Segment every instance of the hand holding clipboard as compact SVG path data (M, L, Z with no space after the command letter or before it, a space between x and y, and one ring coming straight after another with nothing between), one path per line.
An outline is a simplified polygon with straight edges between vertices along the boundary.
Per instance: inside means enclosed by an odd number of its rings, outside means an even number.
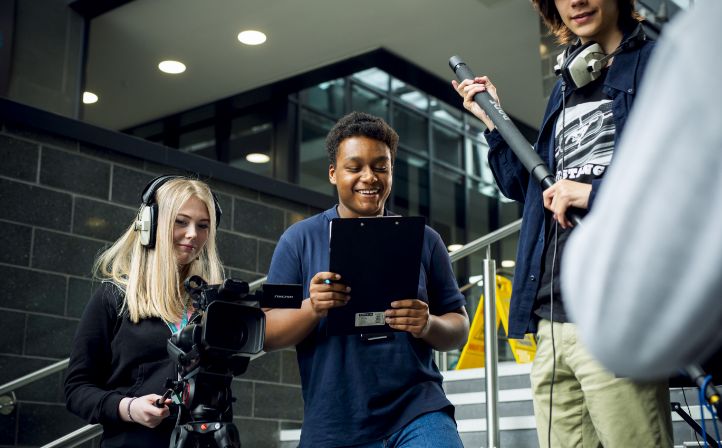
M330 307L328 313L328 331L329 335L382 333L392 331L411 331L419 335L424 331L428 320L428 306L417 299L421 264L421 252L424 238L425 222L424 217L390 217L334 219L331 224L330 255L329 271L340 275L344 285L350 287L351 299L343 306ZM393 327L387 325L387 309L392 323Z

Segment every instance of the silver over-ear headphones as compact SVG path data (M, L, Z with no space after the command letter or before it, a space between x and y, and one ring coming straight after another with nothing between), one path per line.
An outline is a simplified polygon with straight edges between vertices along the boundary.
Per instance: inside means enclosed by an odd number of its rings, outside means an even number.
M566 83L578 89L597 79L601 75L602 70L610 59L620 52L633 47L637 42L646 40L646 35L640 23L632 34L616 49L611 53L607 55L599 44L593 41L589 41L580 45L579 42L569 47L557 57L557 63L554 67L555 74L562 77Z
M167 182L174 179L182 178L182 176L170 175L161 175L150 181L143 190L141 196L142 202L135 225L134 229L140 232L140 236L141 244L150 249L155 248L158 220L158 206L155 195L159 188ZM216 228L222 215L222 210L216 196L212 193L214 204L216 219Z
M557 64L554 68L556 76L561 76L566 83L576 88L580 88L588 84L598 78L601 74L602 69L607 60L614 54L620 50L616 50L612 55L606 55L603 51L602 47L597 42L589 41L584 44L576 47L569 47L557 57Z

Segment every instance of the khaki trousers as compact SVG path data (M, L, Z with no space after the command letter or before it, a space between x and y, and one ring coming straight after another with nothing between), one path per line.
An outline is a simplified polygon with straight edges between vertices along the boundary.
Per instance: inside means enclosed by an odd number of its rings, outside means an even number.
M564 447L647 448L672 447L673 441L668 382L642 383L616 377L600 365L587 351L577 339L576 325L569 323L554 323L547 320L541 320L537 335L537 350L531 373L531 382L535 417L540 447L548 447L548 430L550 406L550 390L552 382L553 356L551 332L553 323L556 361L552 400L551 444L553 448Z

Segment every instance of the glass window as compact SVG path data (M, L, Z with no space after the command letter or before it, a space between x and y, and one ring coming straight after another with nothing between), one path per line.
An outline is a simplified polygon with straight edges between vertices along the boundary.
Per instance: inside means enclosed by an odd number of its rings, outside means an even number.
M388 99L373 93L369 90L359 86L354 83L352 86L352 110L364 112L387 119L388 117Z
M466 138L465 142L467 165L467 172L472 175L481 178L484 167L487 162L486 157L488 149L479 141L470 138Z
M356 73L352 75L352 78L377 89L387 92L389 88L389 82L390 76L385 72L376 68L372 68Z
M433 119L439 121L443 122L458 129L463 129L463 119L462 112L458 109L436 99L431 99L430 108Z
M472 175L481 179L486 184L493 188L486 193L490 195L495 195L496 185L494 177L488 162L488 155L489 147L485 140L479 140L468 138L465 140L466 154L467 172Z
M325 146L325 140L326 136L335 123L331 120L325 118L302 109L301 114L301 139L300 152L298 156L299 164L299 183L305 187L326 194L332 194L334 190L328 179L328 172L329 162Z
M217 154L215 144L215 126L207 126L199 129L188 131L180 134L179 139L179 150L212 159L217 159Z
M244 103L232 104L227 113L245 114L231 117L229 140L216 142L215 105L204 106L138 127L127 132L146 138L157 136L162 139L165 130L173 139L165 139L182 150L213 159L223 158L232 166L266 176L293 180L303 187L327 195L336 196L335 188L328 182L328 161L325 145L325 138L337 119L350 110L362 111L385 118L400 135L400 145L394 167L394 184L389 205L392 210L407 216L427 216L430 225L440 233L446 245L466 243L519 218L522 207L500 194L487 161L488 146L483 135L485 127L478 119L375 67L339 79L328 81L289 95L287 103L282 100L250 106ZM516 242L494 245L495 256L513 260ZM457 276L466 280L468 259L455 264ZM288 107L288 115L278 113L278 107ZM256 163L249 160L249 155L257 155ZM288 139L299 144L292 149ZM299 151L291 155L285 153L289 151Z
M499 194L499 225L502 226L506 225L519 219L522 215L522 204L512 200L505 198L503 195Z
M184 126L196 124L203 121L213 119L215 116L215 105L209 105L202 107L198 108L185 112L180 115L180 126L183 127Z
M391 90L393 95L398 98L404 103L409 106L411 106L422 111L428 111L429 101L428 96L414 87L395 78L392 78L391 83Z
M468 271L469 273L468 277L459 279L459 286L462 287L466 285L471 285L466 295L467 301L466 307L470 319L470 323L474 321L483 291L483 261L486 257L486 251L482 250L469 255L468 259L469 267ZM483 313L479 316L483 319Z
M427 160L402 150L399 150L396 157L393 173L393 184L394 204L393 211L406 216L429 216L430 209L429 204L430 193L429 184L429 165Z
M425 117L399 106L394 107L392 125L399 135L401 144L408 147L428 154L428 121Z
M519 238L518 232L508 236L496 244L497 250L496 252L499 258L497 269L498 272L502 274L509 274L513 276L515 269L515 263ZM501 222L499 226L503 226L518 219L521 216L517 216L508 222Z
M474 116L469 113L464 114L466 122L465 128L468 133L473 137L480 140L484 139L483 133L486 129L484 123Z
M463 176L440 166L433 165L433 179L432 202L433 209L431 226L441 235L446 245L466 243L465 238L464 208L465 210Z
M233 166L264 175L271 176L273 172L273 124L264 117L259 115L246 115L232 119L229 147L229 164Z
M462 147L463 139L459 132L456 132L437 125L432 125L432 134L434 153L435 158L459 168L463 168L462 155Z
M488 194L486 185L478 181L469 179L468 183L466 216L468 233L468 241L464 241L465 244L478 238L492 231L490 223L491 218L490 214L494 208L491 203L497 200Z
M319 85L300 91L300 101L305 105L317 111L339 118L344 114L345 83L344 79L339 79L320 83Z
M125 131L126 133L145 139L156 141L162 141L163 133L163 120L159 120L154 122L131 129Z

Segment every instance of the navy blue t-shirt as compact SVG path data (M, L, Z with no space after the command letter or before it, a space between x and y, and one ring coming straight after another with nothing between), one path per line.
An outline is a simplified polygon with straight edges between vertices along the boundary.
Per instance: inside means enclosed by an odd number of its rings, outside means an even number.
M332 447L353 445L377 440L393 433L421 414L447 408L453 416L453 408L442 390L442 377L433 360L432 349L427 343L404 332L396 332L394 340L377 343L362 342L358 335L342 336L326 336L327 321L324 317L317 326L296 348L301 377L304 402L304 417L300 447ZM309 282L315 274L329 269L329 235L330 221L338 216L335 206L333 208L295 224L283 234L275 250L268 276L268 283L303 283L305 297L309 297ZM418 299L428 302L431 314L440 315L459 309L466 303L458 288L447 251L438 233L427 226L425 231L418 291Z

